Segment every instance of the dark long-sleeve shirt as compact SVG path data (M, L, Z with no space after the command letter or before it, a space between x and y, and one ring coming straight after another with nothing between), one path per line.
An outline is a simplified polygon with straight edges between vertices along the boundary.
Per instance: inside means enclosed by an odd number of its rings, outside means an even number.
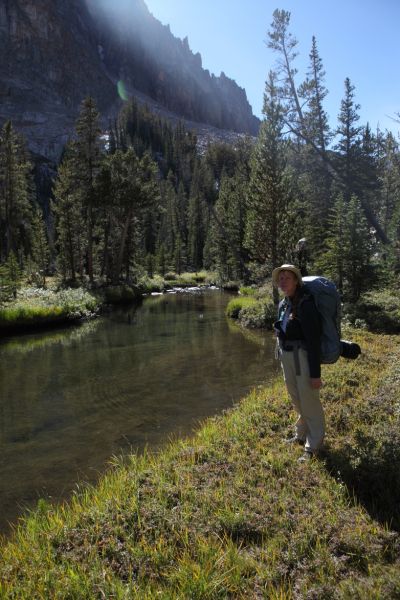
M319 315L313 299L309 294L305 293L300 289L300 298L294 315L292 314L287 322L284 332L281 327L283 317L288 304L288 299L285 298L279 305L279 317L276 327L280 339L283 343L293 341L301 341L307 354L310 372L310 377L317 378L321 377L321 360L320 355L321 333L321 325Z

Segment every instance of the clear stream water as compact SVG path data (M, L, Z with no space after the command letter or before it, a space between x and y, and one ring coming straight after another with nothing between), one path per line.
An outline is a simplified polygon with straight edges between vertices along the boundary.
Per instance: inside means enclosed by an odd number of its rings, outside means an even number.
M231 406L252 388L265 383L277 368L273 355L272 333L246 335L225 317L224 311L230 296L216 289L200 293L178 293L146 298L141 306L119 309L104 317L76 327L9 338L0 342L0 532L7 534L11 524L28 508L35 506L39 498L57 502L68 497L79 482L94 482L104 470L111 457L129 451L142 451L145 447L154 448L174 437L189 434L201 420Z

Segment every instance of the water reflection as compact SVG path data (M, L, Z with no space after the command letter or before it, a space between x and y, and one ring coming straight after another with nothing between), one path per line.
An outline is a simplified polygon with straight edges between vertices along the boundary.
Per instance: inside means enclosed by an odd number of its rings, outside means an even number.
M57 500L66 497L79 479L94 481L112 455L128 450L142 450L146 445L154 447L173 435L187 434L199 420L231 405L252 387L264 383L275 367L270 333L263 337L263 344L255 343L229 324L224 314L228 295L215 291L199 294L172 294L146 299L141 307L115 311L109 316L77 328L43 334L32 334L4 342L0 346L0 530L7 531L7 521L14 520L24 507L35 505L39 496Z

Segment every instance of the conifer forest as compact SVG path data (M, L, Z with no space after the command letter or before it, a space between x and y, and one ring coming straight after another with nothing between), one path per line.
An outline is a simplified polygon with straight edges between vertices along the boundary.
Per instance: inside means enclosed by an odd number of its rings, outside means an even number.
M329 123L323 102L328 92L324 83L324 68L315 37L312 41L308 69L300 85L295 79L296 40L289 31L289 13L277 10L268 35L268 44L278 59L265 84L263 117L257 138L238 135L236 144L213 143L200 152L195 134L180 123L174 125L150 112L147 107L128 99L117 118L105 129L100 127L101 117L92 98L85 98L76 121L75 134L66 147L54 178L49 212L43 213L34 184L32 162L25 142L10 122L4 123L0 138L0 257L3 300L23 277L41 286L48 275L57 274L66 284L134 282L142 276L204 269L217 271L220 280L255 283L268 276L272 268L284 262L296 262L308 273L322 273L335 281L346 300L354 303L365 291L391 282L394 273L400 275L400 143L389 131L372 130L367 123L359 123L357 91L349 78L344 79L343 96L335 124Z

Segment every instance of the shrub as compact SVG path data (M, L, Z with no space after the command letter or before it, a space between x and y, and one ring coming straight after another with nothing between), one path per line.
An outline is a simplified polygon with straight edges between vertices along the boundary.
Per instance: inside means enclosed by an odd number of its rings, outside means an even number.
M117 285L115 286L109 286L104 290L105 298L105 302L112 304L121 304L131 302L142 296L138 286Z
M217 272L212 271L208 271L206 276L205 281L206 284L211 285L220 285L220 279Z
M204 283L206 280L208 275L206 271L202 271L194 273L194 278L196 282L200 283Z
M170 271L166 273L165 273L164 277L165 281L173 281L179 279L179 277L177 273Z
M21 293L17 302L6 306L0 309L0 327L4 329L20 328L24 326L32 326L63 321L80 319L89 317L97 311L99 304L98 300L90 294L81 288L77 289L64 289L58 292L34 288L27 288Z
M256 288L256 297L259 299L267 298L268 297L272 298L273 291L272 286L272 282L270 278L269 280L265 281L261 286Z
M239 293L243 296L255 296L257 291L256 288L255 288L248 286L242 286L241 288L240 286Z
M227 281L229 282L225 282L222 284L222 288L228 291L238 291L240 287L240 286L239 282L235 281Z
M180 274L173 274L176 276L170 281L173 285L185 287L194 286L198 286L202 284L207 285L215 285L218 279L216 273L212 272L204 271L198 272L184 272ZM169 281L168 276L168 272L164 277Z
M240 313L243 309L252 305L257 304L257 300L250 296L246 296L242 297L236 297L231 300L228 304L226 308L226 315L234 319L239 318Z
M153 279L147 276L141 277L138 281L138 287L141 293L163 292L165 286L163 278L159 275L154 275Z
M350 323L356 326L359 323L365 323L367 328L374 332L387 333L400 333L400 296L391 289L383 289L381 290L371 291L364 294L357 303L344 306L344 316Z
M271 299L265 298L254 303L244 307L240 312L239 317L240 322L243 326L251 328L263 328L272 329L273 324L276 320L276 307Z

